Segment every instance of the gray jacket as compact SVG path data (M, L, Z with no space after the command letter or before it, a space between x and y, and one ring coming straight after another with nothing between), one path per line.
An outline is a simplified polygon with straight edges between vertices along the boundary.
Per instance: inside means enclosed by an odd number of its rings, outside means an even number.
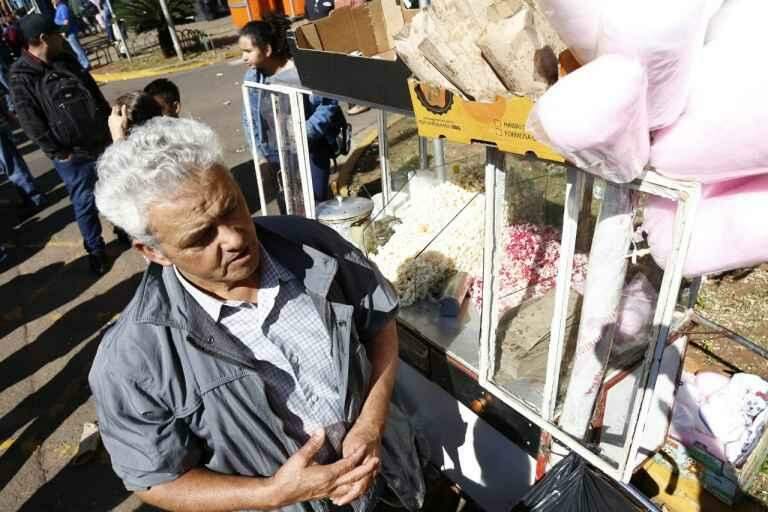
M172 269L151 264L130 304L103 339L88 379L95 397L102 438L112 460L113 468L129 490L143 490L175 479L191 468L203 466L218 473L270 477L300 447L284 433L281 421L272 413L269 398L257 371L258 361L242 343L225 333L184 290ZM367 392L370 369L365 347L397 312L397 299L393 288L370 262L332 230L313 221L297 217L263 217L256 221L258 236L268 253L302 281L321 315L347 365L339 376L348 421L351 425L358 416ZM424 484L413 425L394 394L383 442L381 475L407 508L414 511L422 506ZM330 509L326 501L313 501L284 508L291 512L323 512Z

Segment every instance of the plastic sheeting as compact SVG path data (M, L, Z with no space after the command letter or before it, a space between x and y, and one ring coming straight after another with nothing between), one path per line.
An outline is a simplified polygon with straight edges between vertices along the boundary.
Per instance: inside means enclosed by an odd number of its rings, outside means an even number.
M575 454L571 454L551 469L542 480L536 483L521 501L510 512L635 512L656 510L641 503L624 490L612 479L589 465Z
M764 219L768 218L768 174L705 186L702 200L696 213L694 229L683 273L687 278L756 265L768 260L768 231L765 227ZM644 211L643 229L647 234L652 256L658 265L664 269L672 249L676 210L675 202L658 197L650 197Z
M544 94L536 104L528 119L527 128L537 139L553 147L581 169L614 182L623 183L631 181L640 175L648 161L650 144L646 104L647 78L643 67L637 60L615 55L604 55L563 78Z

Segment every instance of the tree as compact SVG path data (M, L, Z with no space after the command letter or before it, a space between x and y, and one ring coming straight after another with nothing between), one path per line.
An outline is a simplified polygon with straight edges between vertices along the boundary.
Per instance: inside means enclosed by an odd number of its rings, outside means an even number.
M113 0L113 6L118 18L125 20L126 24L137 33L142 33L156 30L158 34L158 39L163 55L168 58L175 55L173 44L160 4L158 0ZM174 24L186 23L195 13L195 0L166 0Z

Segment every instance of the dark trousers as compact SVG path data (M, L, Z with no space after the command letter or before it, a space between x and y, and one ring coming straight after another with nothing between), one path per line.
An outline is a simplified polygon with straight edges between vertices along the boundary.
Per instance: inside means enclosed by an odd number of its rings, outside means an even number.
M329 181L331 165L330 149L320 145L320 147L311 147L309 151L310 159L310 169L313 185L313 192L316 204L325 201L329 199ZM282 181L283 177L279 162L272 162L271 165L274 182L274 186L278 196L277 198L280 214L286 214L286 206Z
M78 160L73 157L69 160L65 161L54 160L54 167L67 188L74 210L76 221L83 237L86 250L90 253L104 251L105 245L101 236L102 230L93 192L97 177L96 170L96 162L92 160Z
M310 167L313 184L313 190L316 204L325 201L329 198L329 181L331 165L330 149L324 147L310 149Z

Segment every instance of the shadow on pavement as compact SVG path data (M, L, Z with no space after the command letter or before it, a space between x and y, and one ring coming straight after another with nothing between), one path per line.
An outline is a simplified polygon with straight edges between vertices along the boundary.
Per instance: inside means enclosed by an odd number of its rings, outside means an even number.
M83 511L106 511L111 510L128 498L131 494L114 473L105 457L104 460L96 461L78 466L69 465L64 468L52 479L39 488L32 497L19 508L19 512L60 511L78 512ZM143 512L153 512L157 509L147 508Z
M122 482L115 474L111 467L108 455L102 446L93 461L77 466L67 464L54 478L43 485L19 508L17 512L31 512L48 511L66 512L105 511L112 510L131 496L131 492L126 490ZM162 510L142 503L132 512L163 512Z
M71 205L59 209L46 217L41 218L40 214L25 220L12 229L3 229L0 237L0 243L6 242L11 245L7 250L10 256L5 264L0 268L0 272L4 272L14 266L19 265L32 257L43 249L53 236L74 221L74 214ZM0 215L9 215L8 213L0 210Z
M89 271L87 254L68 263L56 262L31 273L18 275L0 288L0 301L13 306L4 308L0 316L0 339L22 326L38 319L77 298L99 279ZM37 370L39 359L25 357L26 350L50 355L50 359L63 355L85 337L75 340L82 326L89 335L95 331L87 323L83 324L79 317L82 313L70 314L85 308L96 310L95 316L100 316L101 306L87 301L66 314L32 344L27 345L0 363L0 392ZM127 248L115 241L107 245L107 251L113 261ZM56 326L60 336L58 340L48 340L49 336L45 335ZM71 325L59 324L63 321L70 322ZM71 339L66 333L73 333ZM45 347L46 342L52 346Z
M4 285L0 286L0 301L9 305L0 315L0 339L23 325L34 321L76 298L98 280L88 272L87 255L83 256L69 263L55 262L33 272L18 275ZM57 282L63 286L55 286Z
M87 376L101 338L100 334L92 339L67 363L65 367L41 388L28 396L12 410L6 413L0 421L0 438L7 439L26 425L24 430L11 446L0 458L0 488L5 487L44 441L79 407L88 400L91 394L87 382ZM115 315L121 312L132 296L141 278L141 274L137 273L102 294L96 296L68 312L34 341L4 360L0 369L1 389L30 375L47 363L71 351L83 341L102 330ZM84 485L78 492L85 493L86 489ZM86 507L78 510L94 510ZM44 507L36 510L48 510Z

